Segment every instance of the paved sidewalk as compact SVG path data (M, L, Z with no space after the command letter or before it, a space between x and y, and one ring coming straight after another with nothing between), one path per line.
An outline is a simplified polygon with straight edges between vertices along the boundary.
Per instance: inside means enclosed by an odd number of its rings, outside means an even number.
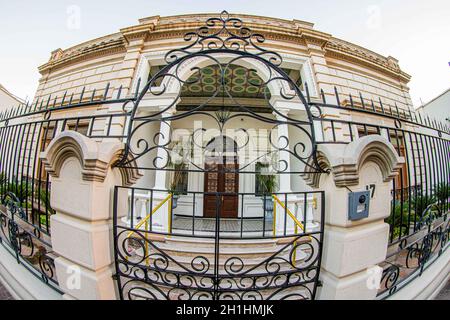
M14 300L13 298L2 284L0 282L0 300Z
M446 285L436 297L435 300L450 300L450 280Z

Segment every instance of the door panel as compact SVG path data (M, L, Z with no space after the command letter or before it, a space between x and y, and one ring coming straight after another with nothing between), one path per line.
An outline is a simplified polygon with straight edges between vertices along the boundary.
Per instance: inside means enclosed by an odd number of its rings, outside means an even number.
M204 191L207 193L215 193L213 194L204 194L204 217L216 217L216 211L218 208L217 197L216 193L235 193L231 195L221 195L220 201L219 216L225 218L237 218L238 214L238 203L239 177L237 172L238 166L237 159L234 159L234 162L222 164L224 159L217 158L212 161L207 161L205 165L206 170L205 174Z
M218 163L208 161L205 165L205 176L204 189L205 193L217 193L219 189L219 167ZM216 217L217 200L217 196L213 194L204 194L204 217Z
M232 195L224 195L223 197L221 209L221 217L228 218L237 218L238 214L238 199L239 181L239 177L237 173L232 171L237 171L239 165L235 162L233 163L228 163L224 165L223 182L223 192L228 193L235 193Z

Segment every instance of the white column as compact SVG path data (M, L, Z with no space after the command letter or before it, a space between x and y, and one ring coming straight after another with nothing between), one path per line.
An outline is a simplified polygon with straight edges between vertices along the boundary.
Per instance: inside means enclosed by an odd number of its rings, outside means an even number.
M283 149L278 151L280 165L285 167L280 168L284 173L279 173L279 180L278 193L287 193L291 192L290 162L290 154L285 150L289 150L290 146L289 135L289 126L286 124L279 124L277 127L277 137L278 147ZM294 223L287 212L288 208L291 212L295 212L293 204L294 206L292 195L285 196L281 194L278 196L280 201L284 204L285 208L280 204L276 202L274 204L276 212L275 221L275 229L276 235L284 235L286 230L286 234L293 234L294 228ZM289 108L283 107L283 102L277 101L273 104L275 108L280 114L273 112L278 121L285 122L289 112Z
M169 187L167 184L168 170L167 172L168 166L167 166L169 159L167 150L169 146L167 145L171 140L171 121L166 120L160 124L160 133L158 141L158 146L162 146L157 149L157 157L156 166L163 169L155 171L155 182L152 202L154 207L149 209L152 210L157 207L160 203L166 199L168 195L167 191ZM171 212L170 201L166 201L164 205L158 209L152 217L152 230L160 232L169 232L169 223ZM162 114L163 119L172 116L174 111L169 111Z
M167 169L168 157L167 148L166 144L170 141L171 137L171 121L166 121L160 123L160 133L158 141L158 146L157 153L157 157L156 166L159 168ZM166 184L167 174L167 170L156 170L155 175L155 179L154 190L166 190L167 188ZM170 113L164 113L163 116L164 118L172 115Z
M291 178L289 173L290 171L290 155L288 151L279 150L279 157L280 163L285 164L287 168L280 168L285 170L280 174L279 187L279 192L284 193L291 192ZM278 141L280 147L285 147L286 150L289 150L290 146L289 145L285 146L285 144L289 142L289 128L287 124L281 124L277 126L278 130ZM287 109L279 109L278 111L285 116L289 115ZM287 121L284 117L278 114L275 114L278 121Z
M52 189L51 206L57 213L51 216L52 234L52 246L54 251L58 256L55 260L55 268L60 288L64 293L65 299L116 299L116 286L111 276L115 273L114 266L114 246L111 233L113 206L112 202L115 185L128 186L134 184L140 175L137 170L127 169L128 173L123 175L117 168L111 168L111 164L123 151L123 143L98 143L73 131L65 131L56 137L41 156L46 170L51 175ZM127 212L123 205L127 203L126 199L126 189L118 191L117 218L123 218Z

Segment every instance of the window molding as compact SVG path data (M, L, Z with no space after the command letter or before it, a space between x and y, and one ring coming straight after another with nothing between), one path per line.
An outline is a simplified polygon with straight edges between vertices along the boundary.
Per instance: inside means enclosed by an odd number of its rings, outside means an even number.
M316 98L319 96L317 87L314 76L310 59L308 58L309 57L283 53L285 54L281 54L283 62L280 67L283 68L288 68L300 71L303 83L307 83L311 97ZM153 52L148 52L141 55L135 75L135 76L132 82L132 94L135 94L139 78L141 79L141 89L146 82L147 83L151 66L156 66L165 64L165 59L166 51L155 51ZM302 90L303 95L306 97L306 91Z

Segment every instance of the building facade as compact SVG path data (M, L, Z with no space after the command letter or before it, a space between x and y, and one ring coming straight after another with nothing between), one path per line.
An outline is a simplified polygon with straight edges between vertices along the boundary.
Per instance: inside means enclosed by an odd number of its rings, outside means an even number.
M334 38L330 35L314 30L313 24L300 21L288 21L250 16L242 16L243 21L256 32L262 32L266 38L265 50L274 50L282 56L283 62L280 67L299 85L305 97L307 86L311 100L320 100L324 98L335 99L336 90L343 105L350 104L348 95L352 95L359 100L360 92L367 101L374 101L379 105L379 98L385 106L397 107L401 110L409 111L412 106L407 86L410 76L401 71L395 58L389 57L382 57L370 51ZM124 93L134 95L139 88L138 83L145 84L166 62L164 58L167 52L177 48L183 44L183 37L185 33L202 25L209 15L188 15L171 17L152 17L141 19L139 25L123 29L118 33L94 40L66 50L56 50L48 63L39 68L42 75L35 99L45 103L48 99L57 106L65 96L66 101L71 95L78 96L83 92L85 98L100 98L109 84L109 97L113 97L119 89ZM203 80L199 83L184 84L181 89L180 102L175 108L184 109L206 100L216 92L219 73L217 66L202 71ZM232 79L231 94L246 102L253 98L252 103L258 106L255 97L264 101L264 94L256 84L245 89L246 81L259 83L263 81L257 74L248 76L245 74L252 66L240 66L239 62L229 67L233 77L240 74L240 79ZM171 130L194 130L193 118L186 118L186 122L179 120L171 125ZM191 190L202 190L205 183L203 178L191 174L187 179ZM254 192L256 187L252 181L244 181L241 176L238 187L240 192ZM154 186L155 182L154 172L149 172L139 183L144 186ZM146 94L139 105L155 109L152 105L152 94ZM153 136L161 130L156 126L149 127L144 134ZM261 122L255 129L269 131L270 127ZM196 214L202 215L202 205L198 204ZM207 103L220 105L220 96L213 101ZM170 88L172 95L177 95L179 88ZM192 62L191 68L197 68L203 63ZM209 129L213 129L214 124L202 123ZM231 127L239 129L239 119ZM158 188L168 188L168 181ZM247 208L246 213L252 217L251 208ZM262 155L263 151L256 154L256 158ZM253 159L249 159L247 163L254 163ZM291 112L288 105L285 112ZM253 138L249 144L256 144ZM362 104L358 100L354 104Z
M445 120L448 124L450 121L450 107L449 109L450 101L450 89L448 89L438 96L422 106L416 110L425 114L434 119L440 119Z
M24 104L26 102L25 101L16 96L11 93L4 87L0 84L0 103L1 107L0 111L2 112L9 108L13 107L17 107Z
M383 103L390 105L397 104L399 108L408 110L412 105L407 86L410 77L399 68L398 61L392 57L384 57L366 49L333 37L328 34L315 30L312 23L295 20L291 21L253 16L239 15L252 30L263 33L267 39L266 47L283 55L283 67L292 73L292 77L303 85L309 84L311 98L320 98L320 88L325 95L334 96L336 88L344 101L351 94L357 97L361 91L366 99L377 101L380 97ZM42 75L35 99L57 98L56 104L63 98L64 94L80 94L84 87L87 95L96 90L98 95L109 82L111 86L110 95L121 86L123 90L135 90L138 79L145 83L150 74L165 64L164 57L166 52L183 44L183 37L185 33L201 26L210 14L167 17L152 17L141 19L138 25L122 29L120 32L87 42L65 50L59 49L53 52L49 61L38 69Z
M52 53L49 61L38 69L42 75L33 104L1 114L2 231L5 244L47 283L66 298L89 299L285 299L337 299L394 297L399 287L419 298L420 286L407 286L432 260L437 271L423 276L431 281L448 278L448 181L449 125L423 118L413 111L407 86L410 76L401 70L395 58L383 56L314 29L313 23L244 15L223 14L207 14L144 18L120 32ZM68 269L80 267L82 288L68 286ZM369 270L379 270L375 286L368 286ZM437 287L423 298L434 295Z

